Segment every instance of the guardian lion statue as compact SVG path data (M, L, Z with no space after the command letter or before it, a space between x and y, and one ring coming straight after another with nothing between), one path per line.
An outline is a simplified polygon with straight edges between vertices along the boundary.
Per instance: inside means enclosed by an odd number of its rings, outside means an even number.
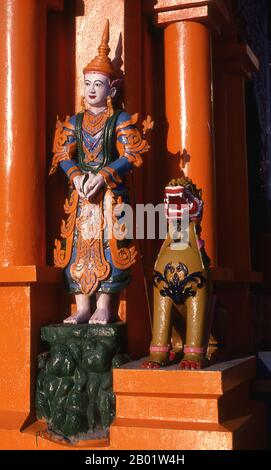
M169 364L174 346L172 337L173 317L173 306L181 314L184 327L182 340L183 348L183 357L180 363L180 368L188 370L201 369L206 364L206 355L211 326L212 306L212 291L209 268L210 260L205 251L204 242L201 238L201 223L203 212L202 192L193 183L189 178L182 176L181 178L172 180L165 189L165 209L168 222L168 232L157 259L154 270L154 306L153 331L149 357L142 364L142 368L155 369ZM186 211L187 231L185 236L185 210Z

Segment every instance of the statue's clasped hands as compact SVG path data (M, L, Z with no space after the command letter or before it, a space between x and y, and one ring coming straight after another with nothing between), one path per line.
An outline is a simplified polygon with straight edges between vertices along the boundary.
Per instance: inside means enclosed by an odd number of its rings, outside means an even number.
M73 181L76 189L79 195L82 199L86 199L90 200L93 199L104 185L104 179L101 174L100 176L99 174L95 175L91 173L89 173L86 175L76 176Z

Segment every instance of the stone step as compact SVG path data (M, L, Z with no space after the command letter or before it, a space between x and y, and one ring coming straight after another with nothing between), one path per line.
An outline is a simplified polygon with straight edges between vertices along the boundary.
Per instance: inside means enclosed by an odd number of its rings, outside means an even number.
M183 371L176 365L157 370L151 370L141 369L142 360L124 365L119 369L115 369L113 373L113 387L116 397L116 418L110 429L110 448L123 449L182 450L206 450L258 449L265 448L266 442L266 420L265 409L263 405L249 400L249 382L255 376L256 368L255 356L229 361L208 367L200 371Z
M156 370L141 369L141 364L144 359L130 363L114 370L114 391L117 395L119 393L148 394L159 394L208 395L221 395L235 388L242 383L250 381L255 375L256 367L256 360L254 356L252 357L237 359L221 363L211 366L199 371L188 371L182 370L176 365Z
M249 415L225 422L222 424L208 423L168 421L116 418L110 429L110 449L135 450L237 450L263 449L266 448L266 431L263 425L265 418L265 411L263 405L255 403L253 406Z
M190 421L212 423L219 423L231 418L244 415L249 412L250 404L248 396L248 384L245 383L221 396L217 395L201 395L147 394L126 394L118 392L116 395L116 418L142 419L165 420L174 421Z

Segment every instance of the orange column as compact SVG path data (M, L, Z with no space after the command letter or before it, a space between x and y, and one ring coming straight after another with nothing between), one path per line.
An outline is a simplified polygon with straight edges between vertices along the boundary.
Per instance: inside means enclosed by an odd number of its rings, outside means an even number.
M213 147L212 85L212 74L211 35L209 27L211 23L210 6L215 10L218 2L210 1L185 2L174 0L169 1L159 0L154 8L157 12L156 23L165 27L164 37L165 43L165 86L166 114L168 125L167 147L169 154L180 159L181 167L187 175L192 178L194 183L203 190L203 198L205 204L202 235L206 242L207 251L212 261L212 265L216 266L216 248L215 193ZM176 165L172 164L172 177L176 177ZM220 15L225 17L226 13L219 10Z
M206 240L208 253L215 265L216 256L214 190L212 136L212 111L211 88L212 81L211 72L211 50L210 33L207 27L199 23L189 21L174 23L165 28L165 81L166 103L166 115L169 125L167 143L169 153L175 155L179 158L188 153L189 161L185 164L181 162L187 176L191 177L198 187L202 188L205 205L203 223L203 236Z
M0 125L0 170L1 192L0 221L0 266L40 264L45 264L44 189L44 162L44 130L43 126L44 112L44 96L42 83L43 57L40 51L40 41L44 40L45 36L46 2L33 0L0 0L0 65L2 73L0 79L0 100L1 104Z

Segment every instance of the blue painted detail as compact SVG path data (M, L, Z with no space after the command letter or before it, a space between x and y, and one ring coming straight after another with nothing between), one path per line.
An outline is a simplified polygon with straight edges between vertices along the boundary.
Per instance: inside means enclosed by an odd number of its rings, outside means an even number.
M160 295L164 297L170 297L176 305L183 305L188 298L196 295L198 289L203 287L206 281L205 277L200 272L196 272L189 274L188 269L183 263L179 263L176 267L172 263L168 263L165 267L163 276L159 271L154 271L154 277L153 281L156 288L163 287L160 291Z

